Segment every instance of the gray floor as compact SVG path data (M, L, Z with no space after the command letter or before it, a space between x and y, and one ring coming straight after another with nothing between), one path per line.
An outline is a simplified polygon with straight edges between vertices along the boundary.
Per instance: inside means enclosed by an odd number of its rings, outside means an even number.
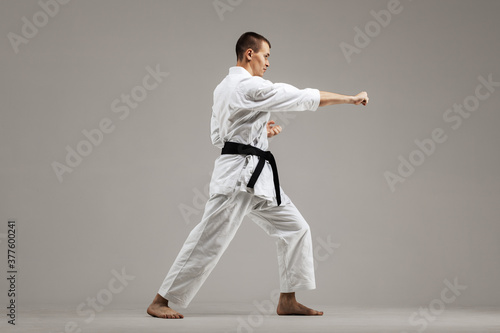
M3 319L0 325L0 332L108 332L135 332L218 332L288 332L396 332L400 333L421 332L500 332L500 308L454 308L446 309L442 313L434 312L435 316L426 317L416 316L412 325L410 318L418 308L352 308L316 307L326 313L323 317L277 316L267 309L259 309L255 306L244 304L232 304L225 303L195 305L182 311L186 318L179 320L167 320L149 317L145 312L145 307L104 309L92 318L89 313L79 315L74 308L24 308L17 311L15 328Z

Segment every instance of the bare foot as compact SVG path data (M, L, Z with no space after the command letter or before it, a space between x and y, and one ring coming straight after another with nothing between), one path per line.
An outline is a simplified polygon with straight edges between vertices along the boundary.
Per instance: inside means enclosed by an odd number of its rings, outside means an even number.
M185 317L168 306L168 301L160 295L158 293L155 298L147 310L148 314L154 317L170 319L180 319Z
M323 312L321 311L314 310L303 305L297 302L295 298L295 293L281 293L277 309L277 314L280 315L323 315Z

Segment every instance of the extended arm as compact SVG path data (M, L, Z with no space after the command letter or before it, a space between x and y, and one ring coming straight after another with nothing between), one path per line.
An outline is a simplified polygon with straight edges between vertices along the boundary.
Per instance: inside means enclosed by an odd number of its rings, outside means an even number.
M365 105L368 103L369 99L366 92L364 91L354 96L343 95L335 93L330 92L320 91L320 102L319 107L324 106L338 104L352 104L357 105L361 104Z
M352 104L357 105L361 104L365 105L368 103L369 99L366 92L364 91L354 96L344 95L339 94L330 92L320 91L320 101L319 106L324 106L338 104ZM273 125L276 123L272 120L267 123L267 134L268 138L269 138L280 133L282 129L281 126Z

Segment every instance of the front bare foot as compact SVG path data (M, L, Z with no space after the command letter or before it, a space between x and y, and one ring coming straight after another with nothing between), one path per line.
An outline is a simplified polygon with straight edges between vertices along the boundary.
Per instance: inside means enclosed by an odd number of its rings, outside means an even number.
M147 310L148 314L154 317L169 319L180 319L185 317L176 311L172 309L168 306L168 301L160 295L158 293L155 298Z
M303 305L297 302L295 298L295 293L281 293L277 309L277 314L280 315L323 315L323 312L321 311L314 310Z

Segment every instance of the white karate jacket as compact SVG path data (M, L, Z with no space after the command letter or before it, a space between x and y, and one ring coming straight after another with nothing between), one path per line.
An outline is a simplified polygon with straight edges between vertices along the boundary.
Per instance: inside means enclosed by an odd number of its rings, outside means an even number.
M320 95L319 90L310 88L300 89L286 83L273 83L258 76L252 76L245 68L238 66L229 68L229 73L214 90L211 124L211 138L214 145L220 148L228 141L251 145L263 150L268 150L268 142L266 125L270 118L270 112L299 111L316 111L320 102ZM210 185L210 196L217 194L229 195L235 191L245 191L268 200L276 201L272 170L268 160L253 189L246 186L258 162L259 156L229 155L221 155L216 159ZM277 159L278 170L280 164ZM281 197L285 198L282 191Z

